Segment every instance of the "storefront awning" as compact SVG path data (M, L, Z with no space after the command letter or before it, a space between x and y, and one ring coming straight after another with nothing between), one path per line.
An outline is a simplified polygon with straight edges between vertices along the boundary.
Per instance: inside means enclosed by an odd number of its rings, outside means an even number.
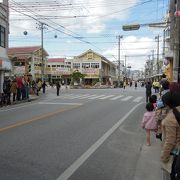
M12 69L12 65L11 61L7 58L3 57L0 57L0 70L9 71L13 70Z

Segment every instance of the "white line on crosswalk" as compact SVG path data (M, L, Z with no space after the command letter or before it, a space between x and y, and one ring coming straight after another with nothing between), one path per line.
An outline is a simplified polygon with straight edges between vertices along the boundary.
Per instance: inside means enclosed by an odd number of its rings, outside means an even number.
M133 102L140 102L142 98L143 100L143 97L142 97L138 97L134 99Z
M114 97L109 100L116 100L122 97L123 97L123 95L119 95L119 96Z
M106 96L107 95L100 95L96 96L88 98L89 99L98 99L98 98Z
M81 95L77 94L75 95L67 96L64 98L62 99L73 99L78 98L82 96L82 93Z
M114 96L116 95L110 95L108 96L107 96L99 98L100 99L106 99Z
M83 97L78 98L80 99L90 99L88 98L93 97L97 95L95 94L94 95L90 95Z
M91 94L82 94L77 96L76 97L75 95L73 99L78 98L79 99L85 97L87 97Z
M132 98L134 96L128 96L122 99L120 100L122 101L126 101Z

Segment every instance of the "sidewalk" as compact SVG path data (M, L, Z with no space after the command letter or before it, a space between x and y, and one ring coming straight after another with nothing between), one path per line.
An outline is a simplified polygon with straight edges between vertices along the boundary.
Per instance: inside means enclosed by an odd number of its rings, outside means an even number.
M152 143L152 145L150 146L146 146L145 144L142 146L141 153L139 160L137 164L137 167L134 178L133 180L144 180L142 179L149 180L164 180L162 177L162 171L161 166L160 159L161 143L159 139L156 139L153 135L151 139Z

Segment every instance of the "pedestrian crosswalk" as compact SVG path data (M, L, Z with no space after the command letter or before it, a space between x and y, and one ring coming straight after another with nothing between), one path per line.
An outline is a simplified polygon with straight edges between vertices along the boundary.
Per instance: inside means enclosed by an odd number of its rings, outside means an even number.
M119 101L124 101L122 102L129 101L135 102L137 103L142 101L144 97L140 96L136 97L132 96L115 94L100 94L102 95L98 94L65 94L61 95L55 98L61 99L65 99L70 100L77 99L81 100L85 99L90 100L102 100Z

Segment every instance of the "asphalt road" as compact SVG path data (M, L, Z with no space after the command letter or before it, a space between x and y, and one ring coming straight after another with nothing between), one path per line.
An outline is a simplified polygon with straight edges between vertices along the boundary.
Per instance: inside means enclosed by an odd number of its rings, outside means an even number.
M144 110L145 100L144 96L145 92L144 88L139 87L136 91L133 87L125 90L121 89L86 89L62 90L59 97L56 96L55 89L49 89L46 94L41 96L38 100L14 106L5 107L0 109L0 180L63 180L67 179L72 180L132 180L136 171L137 162L141 152L141 148L144 141L144 133L141 128L140 124Z

